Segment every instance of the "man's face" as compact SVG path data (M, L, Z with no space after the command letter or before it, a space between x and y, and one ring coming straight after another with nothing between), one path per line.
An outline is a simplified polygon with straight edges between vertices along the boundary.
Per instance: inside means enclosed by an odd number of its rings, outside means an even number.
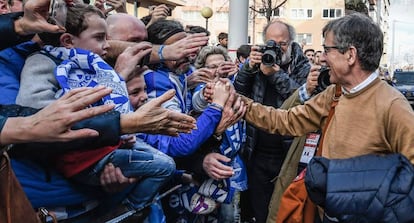
M315 65L325 66L327 65L326 63L326 59L322 54L324 53L320 52L315 52L314 61Z
M105 20L96 14L92 14L86 19L87 25L88 23L88 28L80 33L78 37L73 36L73 47L89 50L101 56L101 57L105 57L109 45L106 38L107 33L107 29Z
M164 63L169 69L169 70L178 75L186 73L189 70L190 66L190 62L188 58L186 57L184 58L179 60L173 61L165 61ZM168 38L164 43L164 45L169 45L174 43L186 37L186 33L184 32L179 32Z
M333 83L342 83L347 75L348 74L350 73L350 68L347 62L348 58L347 59L348 54L346 53L342 54L342 53L338 51L337 47L334 42L334 36L332 32L328 32L325 37L324 46L324 51L321 55L321 59L322 61L326 61L327 66L330 67L330 82Z
M307 51L305 55L308 59L310 61L308 62L314 63L314 52L310 51Z
M270 40L274 40L275 42L281 46L282 54L283 52L282 59L282 64L286 64L290 62L291 55L292 51L292 45L289 39L289 33L287 27L283 24L278 23L276 22L269 26L266 33L265 39L266 41Z
M134 110L138 109L141 106L147 101L148 97L146 90L146 86L145 81L143 74L140 75L135 77L127 82L127 88L130 102Z

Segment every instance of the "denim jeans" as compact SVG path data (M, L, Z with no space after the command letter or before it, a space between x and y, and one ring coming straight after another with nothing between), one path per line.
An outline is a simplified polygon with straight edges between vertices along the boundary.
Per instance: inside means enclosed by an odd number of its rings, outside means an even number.
M138 139L132 149L117 149L106 156L91 168L75 176L74 179L88 185L100 185L100 175L104 168L108 163L112 163L116 167L120 168L124 176L129 177L142 177L133 187L133 188L123 203L132 209L142 209L146 204L150 203L157 194L162 185L170 179L175 171L175 163L172 158L147 144L140 139Z
M231 223L240 222L240 211L239 207L240 197L240 192L238 191L234 194L232 202L229 204L223 203L220 205L218 218L218 222L223 223Z

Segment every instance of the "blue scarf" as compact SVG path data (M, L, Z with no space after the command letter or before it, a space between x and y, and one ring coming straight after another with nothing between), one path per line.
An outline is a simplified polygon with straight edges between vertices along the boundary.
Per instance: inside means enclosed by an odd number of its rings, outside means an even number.
M57 97L60 97L72 89L83 87L95 87L100 85L112 88L113 90L111 94L106 96L100 101L92 105L95 106L105 104L115 104L115 109L121 113L126 113L131 112L126 85L125 81L116 73L110 65L109 65L98 55L86 50L77 48L68 49L61 47L46 46L42 49L52 56L63 62L56 67L55 71L54 71L57 81L62 89L57 93Z
M198 191L201 194L209 197L219 202L226 203L231 203L235 192L238 191L243 191L247 189L247 175L245 166L243 162L238 153L244 140L245 132L245 126L243 121L240 121L226 129L223 140L222 144L220 146L220 153L231 159L230 163L226 163L226 165L232 166L235 174L231 177L223 180L219 180L209 179L203 182Z

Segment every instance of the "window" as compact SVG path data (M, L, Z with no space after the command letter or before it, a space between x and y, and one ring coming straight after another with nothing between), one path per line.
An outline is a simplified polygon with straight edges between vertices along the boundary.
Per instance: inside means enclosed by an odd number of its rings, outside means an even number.
M280 8L273 9L272 12L272 16L275 17L283 17L284 15L284 10L286 10L282 7L278 7Z
M342 17L342 9L323 9L322 16L322 18L335 18Z
M278 7L280 8L276 8L272 10L271 11L271 16L274 17L283 17L284 15L284 10L286 10L282 7ZM258 17L262 18L266 16L266 8L260 8L258 11Z
M291 18L296 19L310 19L314 16L313 15L312 9L303 9L301 8L297 9L293 8L295 9L291 9Z
M298 33L296 36L296 42L301 43L306 43L306 45L312 45L312 34L310 33Z

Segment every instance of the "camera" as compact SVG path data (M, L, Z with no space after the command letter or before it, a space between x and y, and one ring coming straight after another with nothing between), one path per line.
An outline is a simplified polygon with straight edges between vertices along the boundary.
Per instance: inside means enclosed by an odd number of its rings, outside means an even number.
M274 64L279 65L281 64L282 60L282 55L283 53L279 44L272 40L268 40L265 45L261 46L259 50L259 51L263 53L262 58L262 64L266 65L267 66L273 66Z
M172 8L169 7L168 10L168 14L166 15L171 16L172 16Z
M144 65L148 65L149 64L151 52L147 54L141 59L141 60L138 65L142 68Z
M172 16L172 12L173 8L169 6L166 7L168 7L167 16ZM157 6L155 5L150 5L148 8L150 12L154 10Z
M319 85L315 88L315 92L314 94L320 93L320 92L324 91L327 87L331 85L329 71L330 70L328 67L324 66L322 66L319 71L320 73L317 80L318 84Z
M49 14L48 22L52 24L57 25L63 27L65 27L67 14L67 6L65 1L61 0L51 0L50 2L48 14Z

